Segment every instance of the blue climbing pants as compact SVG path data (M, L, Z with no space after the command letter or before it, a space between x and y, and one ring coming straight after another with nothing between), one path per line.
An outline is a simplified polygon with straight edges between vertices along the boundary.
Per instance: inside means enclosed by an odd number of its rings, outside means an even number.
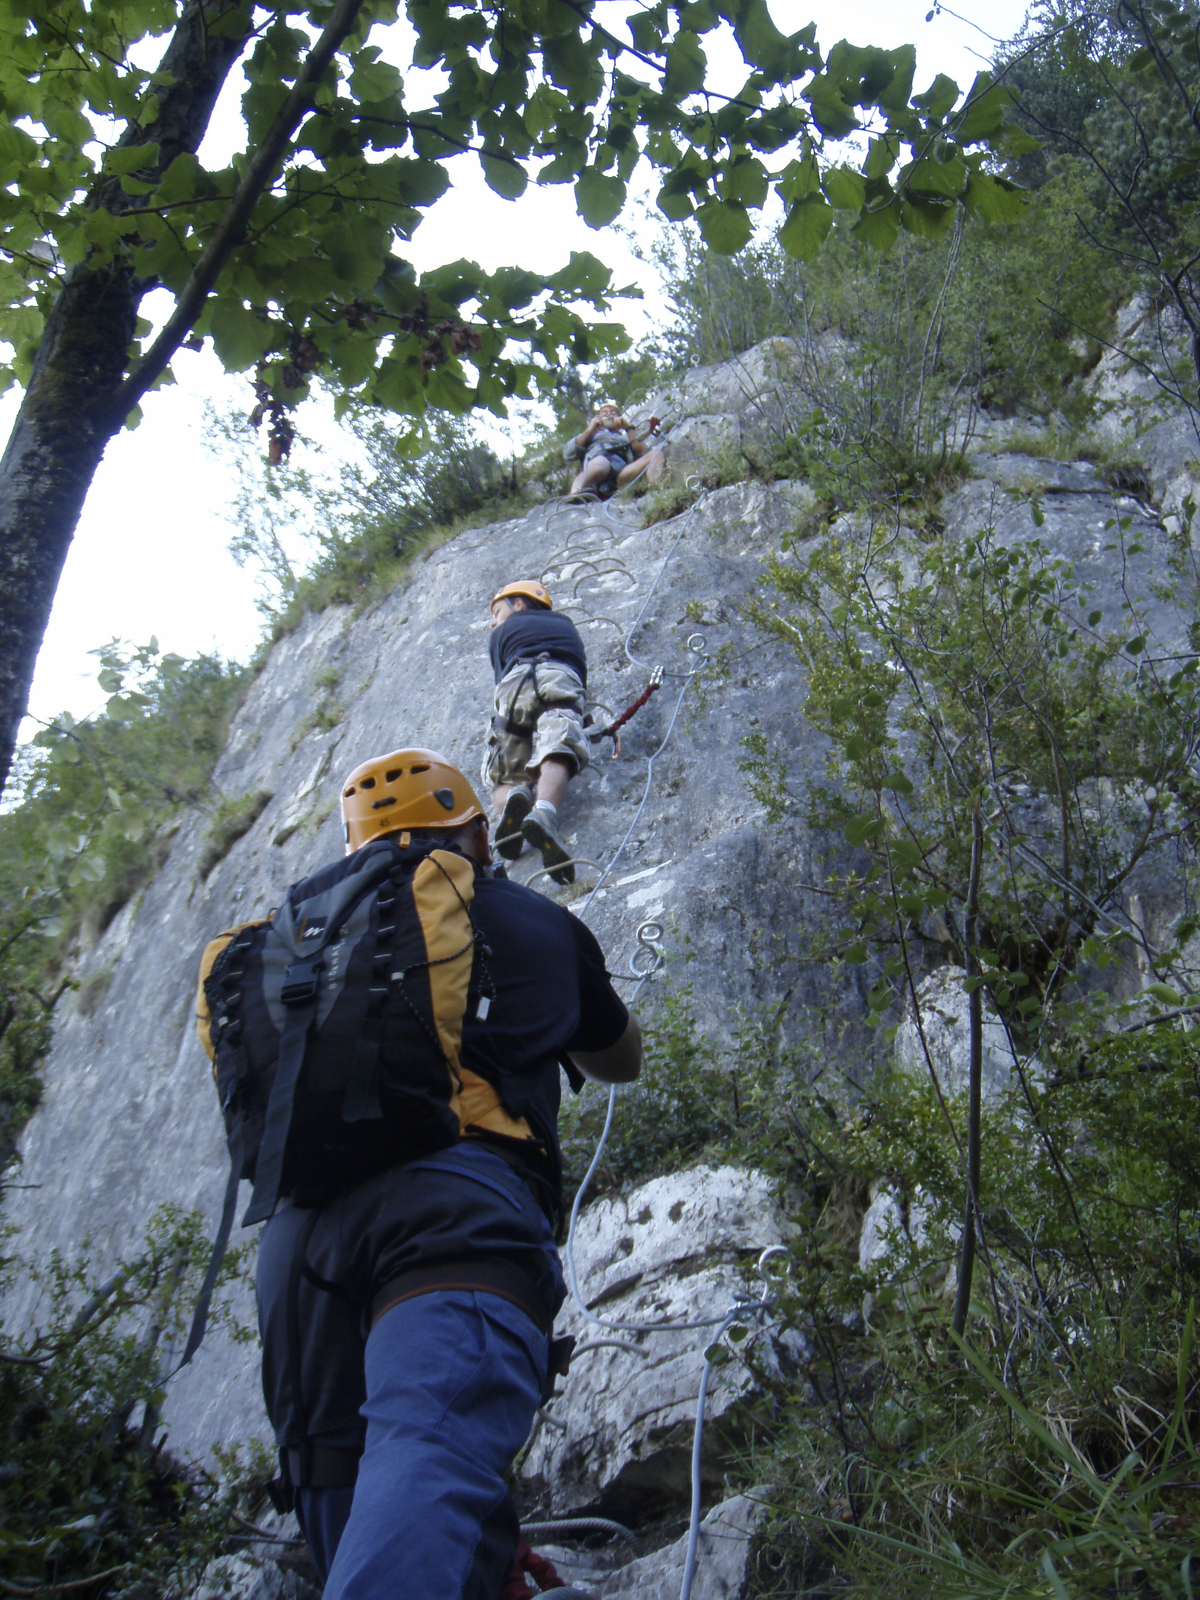
M398 1301L366 1328L374 1296L407 1271L433 1263L501 1259L519 1266L536 1287L548 1320L564 1297L561 1269L549 1224L524 1181L493 1151L464 1144L378 1175L312 1212L283 1205L263 1229L256 1274L265 1397L280 1448L297 1448L306 1437L315 1447L364 1451L354 1488L296 1487L297 1519L326 1585L325 1600L405 1600L496 1600L518 1539L518 1526L504 1478L531 1427L548 1366L548 1338L518 1305L485 1290L439 1289Z
M315 1498L336 1497L322 1521L351 1505L339 1540L333 1528L322 1528L322 1545L336 1548L323 1600L407 1600L416 1591L429 1600L472 1600L472 1570L495 1570L490 1562L477 1563L481 1538L515 1543L516 1521L507 1493L506 1474L529 1432L545 1378L548 1342L525 1313L499 1297L483 1292L428 1293L390 1308L373 1327L366 1346L366 1444L354 1490L300 1491L305 1513Z

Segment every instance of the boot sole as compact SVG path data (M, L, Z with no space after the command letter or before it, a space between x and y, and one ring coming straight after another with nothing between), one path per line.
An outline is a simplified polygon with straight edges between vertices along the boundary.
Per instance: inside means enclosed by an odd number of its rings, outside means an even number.
M545 866L550 870L551 881L561 885L574 883L575 873L572 859L557 841L553 839L532 810L522 824L522 836L535 848L541 852Z
M527 791L514 789L510 793L498 824L495 849L502 858L515 861L520 855L525 842L521 826L533 805L532 795Z

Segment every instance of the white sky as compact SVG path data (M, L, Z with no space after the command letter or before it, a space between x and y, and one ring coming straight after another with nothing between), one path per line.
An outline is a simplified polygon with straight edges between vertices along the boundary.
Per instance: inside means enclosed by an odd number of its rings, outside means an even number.
M142 644L155 634L162 648L188 657L210 650L239 660L250 656L261 632L253 572L238 568L226 549L231 530L224 514L230 492L219 468L201 446L204 400L249 411L253 403L247 375L225 376L208 347L201 353L180 352L174 363L177 385L147 397L140 427L113 440L94 481L62 578L34 681L30 710L44 720L64 709L82 717L102 705L91 651L115 636ZM483 185L475 158L466 155L450 167L455 187L434 206L419 229L409 252L419 269L466 256L489 270L511 264L551 273L566 262L571 250L590 250L613 268L615 285L641 281L649 299L620 311L635 338L658 309L644 269L612 230L592 231L575 214L571 186L530 187L519 202L504 202ZM776 25L787 34L815 19L818 43L825 52L841 37L891 48L913 42L918 52L917 89L945 71L965 90L989 53L988 39L968 22L942 12L925 21L934 0L861 0L852 6L828 0L769 0ZM1026 0L965 0L960 13L1000 40L1013 36L1023 21ZM229 86L213 121L214 142L237 116L240 75ZM623 0L600 0L604 22L620 35ZM18 400L12 392L0 401L0 430L7 434ZM723 88L737 89L745 69L741 69Z

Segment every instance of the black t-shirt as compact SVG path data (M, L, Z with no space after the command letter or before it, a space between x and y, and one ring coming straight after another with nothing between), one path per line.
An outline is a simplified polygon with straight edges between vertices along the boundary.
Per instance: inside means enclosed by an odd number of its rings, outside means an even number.
M561 1169L557 1137L561 1063L574 1080L579 1076L566 1058L569 1051L599 1052L618 1042L629 1022L629 1012L610 985L601 948L588 928L564 908L533 891L506 879L477 878L471 915L491 954L478 954L463 1028L461 1064L496 1085L510 1113L524 1117L548 1155L546 1176L557 1191ZM477 1016L479 994L487 991L482 968L486 962L495 990L485 1019Z
M568 616L541 608L515 612L489 634L489 654L496 684L517 662L533 662L543 654L572 668L587 687L587 668L584 644L577 629Z

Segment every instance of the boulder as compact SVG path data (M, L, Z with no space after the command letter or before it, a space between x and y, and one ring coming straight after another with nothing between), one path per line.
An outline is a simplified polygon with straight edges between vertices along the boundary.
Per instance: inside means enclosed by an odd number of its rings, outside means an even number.
M554 1513L588 1510L638 1524L688 1500L693 1429L705 1354L721 1322L740 1299L759 1300L767 1290L753 1268L763 1249L784 1242L791 1230L766 1178L731 1167L697 1167L643 1184L623 1197L593 1205L582 1214L572 1250L581 1297L606 1325L591 1324L570 1301L559 1318L558 1331L580 1339L565 1388L542 1413L521 1470L530 1490L542 1489ZM804 1346L798 1333L775 1333L758 1314L747 1314L749 1337L736 1345L737 1355L711 1374L706 1407L705 1482L716 1486L738 1431L732 1408L753 1396L762 1378L780 1378L794 1370ZM660 1331L663 1324L698 1324L673 1331Z
M197 1587L190 1592L189 1600L319 1600L320 1589L291 1568L266 1557L248 1554L220 1557L210 1563Z
M754 1536L767 1512L770 1496L770 1489L753 1489L748 1494L732 1497L713 1508L704 1518L700 1529L691 1600L740 1600L749 1575ZM601 1600L677 1600L684 1569L688 1541L687 1534L680 1540L625 1566L597 1588Z

